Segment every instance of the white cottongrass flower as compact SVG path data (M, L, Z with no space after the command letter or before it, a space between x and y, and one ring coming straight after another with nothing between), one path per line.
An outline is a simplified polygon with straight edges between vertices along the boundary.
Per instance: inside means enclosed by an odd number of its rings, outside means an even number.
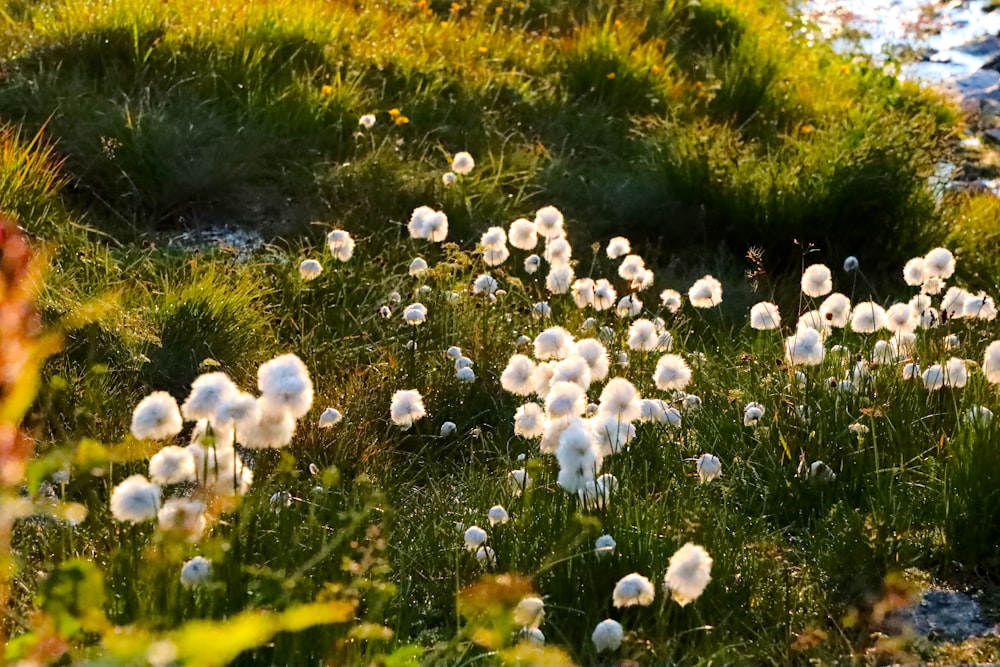
M681 425L681 413L667 402L660 399L643 399L639 401L640 409L639 421L644 422L664 424L676 427Z
M478 526L473 525L464 531L464 538L465 548L470 551L475 551L485 543L487 539L487 532Z
M770 330L780 328L781 319L778 307L774 303L765 301L755 304L750 311L750 327L756 330Z
M508 237L511 245L516 248L523 250L532 250L537 246L538 238L535 223L524 218L519 218L511 223L508 233Z
M586 421L578 417L566 420L569 424L560 434L555 454L560 467L557 479L559 486L569 493L574 494L585 488L587 483L593 481L602 464L603 456Z
M495 293L499 287L499 283L493 276L484 273L480 275L474 280L472 290L474 294L481 294L490 295Z
M623 628L619 622L612 619L605 619L596 625L591 637L597 653L608 651L615 651L621 646L624 636Z
M964 413L964 420L971 422L974 426L983 427L987 427L992 420L995 413L983 406L973 406Z
M616 306L616 315L622 319L633 318L641 313L643 306L642 301L634 294L628 295L621 298Z
M786 358L791 365L816 365L821 364L825 356L825 349L821 334L813 328L800 328L791 336L785 339L785 350Z
M549 393L557 361L546 361L536 364L535 371L532 379L534 383L534 389L533 393L540 398L544 398Z
M235 395L239 390L227 374L220 372L201 374L191 385L191 392L181 407L181 413L186 420L195 421L203 419L215 420L216 413L220 404L231 396Z
M796 324L796 330L809 329L815 330L822 336L828 335L831 331L829 317L823 314L819 309L807 311L800 316Z
M874 302L869 301L856 304L852 312L851 321L851 330L857 333L873 333L888 327L888 319L885 309L881 306Z
M211 561L201 556L197 556L184 563L181 569L180 576L180 582L185 589L189 589L203 585L211 578L212 570L212 566Z
M532 485L532 479L530 475L524 468L509 471L507 478L508 485L513 493L517 496L521 495L523 491L527 490Z
M722 476L722 467L721 460L713 454L705 453L698 458L696 462L696 469L702 484L710 482L717 478Z
M640 396L634 385L625 378L617 377L612 379L605 385L600 397L600 410L609 415L613 415L623 421L629 422L638 419L641 415Z
M564 218L562 213L554 206L546 206L537 211L534 223L537 231L543 238L548 239L556 238L564 235L563 224L564 226Z
M621 452L634 438L636 434L636 428L630 423L613 414L599 411L591 420L591 427L602 455L609 456Z
M510 256L510 250L508 250L506 245L503 245L490 248L483 248L483 263L487 266L499 266L505 262Z
M593 307L599 311L607 310L615 305L617 294L614 288L608 280L602 278L597 280L594 285L594 292Z
M916 257L907 261L903 268L903 277L906 284L913 287L922 286L928 277L925 273L924 257Z
M661 292L660 296L661 304L665 307L672 313L677 313L683 304L683 297L678 291L671 289L666 289Z
M169 438L179 434L183 427L183 421L176 400L168 393L164 391L157 391L144 398L134 409L131 424L131 434L138 439L148 439L159 440Z
M629 328L627 343L630 349L638 351L653 351L659 348L660 342L659 333L655 324L649 319L641 318L633 321Z
M552 383L565 381L575 383L585 390L588 389L591 383L591 377L590 368L586 360L576 354L572 354L564 359L556 363L550 381Z
M205 504L201 501L184 498L171 498L164 502L157 514L158 526L160 530L183 534L189 542L194 542L201 538L207 525L205 514Z
M442 176L442 181L443 185L447 186L451 186L457 182L457 176L454 172L445 172Z
M612 536L608 534L600 535L595 541L594 546L594 553L599 559L607 556L613 555L617 546L616 542Z
M475 554L477 560L482 566L491 565L496 565L496 554L492 548L484 545L477 550Z
M688 293L688 298L692 306L699 308L710 308L715 306L722 302L722 286L720 282L711 275L707 275L693 283Z
M545 637L543 632L537 628L532 628L522 627L519 634L523 641L534 645L541 646L545 644Z
M546 289L553 294L564 294L568 292L574 280L575 276L573 268L567 264L552 266L546 278Z
M608 258L613 260L626 255L631 251L630 242L624 237L619 236L611 239L610 240L607 246L606 251Z
M183 482L194 482L196 479L195 462L190 452L183 447L170 445L163 448L151 457L149 463L149 472L151 480L157 484L164 485L177 484Z
M545 399L546 411L550 419L584 414L586 407L586 395L584 389L575 383L562 381L553 383Z
M507 241L506 231L501 226L491 226L481 235L480 244L485 248L498 248L506 245Z
M513 611L513 618L516 625L532 630L537 630L542 623L545 615L544 608L544 603L542 599L536 596L529 596L520 600Z
M924 270L926 277L935 278L947 279L952 276L955 270L955 260L953 255L949 250L940 247L932 250L925 255L924 260Z
M333 229L327 235L327 244L334 258L342 262L346 262L350 260L353 254L355 247L355 242L348 231L337 229Z
M887 329L895 333L910 333L916 330L919 323L919 314L907 303L895 303L886 310L887 325Z
M423 239L427 238L427 233L426 229L427 219L436 212L429 206L417 206L410 215L410 221L406 227L410 234L410 238L417 239Z
M872 360L874 364L888 365L894 363L898 358L898 354L896 348L892 345L890 341L880 340L875 343L872 354Z
M304 259L299 265L299 272L302 279L306 281L310 281L318 277L322 272L322 266L319 261L312 259Z
M637 573L631 573L621 578L617 583L614 589L612 598L613 604L616 608L638 605L647 606L651 604L655 597L655 588L649 579Z
M562 237L548 240L543 255L544 259L551 264L555 265L568 263L572 256L572 248L568 240Z
M986 348L984 354L984 359L982 364L982 368L984 375L989 383L994 384L1000 384L1000 341L992 341Z
M404 309L403 317L407 324L414 326L417 326L425 322L427 314L427 308L421 303L417 302L409 305Z
M995 320L997 316L997 309L993 298L987 295L983 291L976 295L968 295L963 306L963 316L969 318L976 318L989 321Z
M855 271L859 268L859 262L858 258L852 255L845 258L843 265L843 270L849 273Z
M428 270L428 263L421 256L413 259L409 265L408 270L409 275L413 277L420 276Z
M463 355L462 355L454 360L454 366L456 370L463 368L470 368L474 366L474 362L469 358Z
M410 428L414 422L426 416L426 411L420 391L413 389L396 391L391 398L390 411L390 417L393 422L405 430Z
M659 359L653 377L656 387L662 391L683 390L691 380L691 371L687 364L681 356L674 354L667 354Z
M623 260L619 267L618 272L619 276L625 280L630 282L641 276L642 273L646 268L642 257L634 254L628 254Z
M541 259L537 254L532 254L525 258L524 263L524 268L527 274L533 274L537 272L541 263Z
M949 387L962 388L967 384L968 374L966 363L964 359L953 357L946 362L944 369L944 385Z
M832 275L830 269L826 266L822 264L813 264L805 269L801 278L801 290L806 296L813 297L818 297L823 296L831 292L832 288Z
M447 237L449 229L449 222L445 213L441 211L432 211L423 218L423 238L435 243L443 242Z
M751 402L746 405L744 409L744 426L756 426L764 414L765 411L763 405L757 402Z
M452 171L460 175L468 175L475 168L475 162L471 154L465 151L462 151L455 154L452 161Z
M820 305L818 310L829 327L838 328L845 328L851 313L851 303L849 298L843 294L836 292L829 295Z
M261 408L266 411L285 411L296 419L305 415L311 407L313 399L313 385L307 367L297 355L289 353L270 360L261 365L258 370L258 387L262 393L261 400Z
M944 368L940 365L936 364L927 368L922 375L922 380L925 388L931 391L935 391L941 389L945 383L945 373Z
M654 282L654 274L651 270L643 269L636 277L631 280L630 285L631 289L636 292L644 291L652 286Z
M588 278L576 279L571 286L571 295L577 307L582 309L593 305L595 297L594 293L595 289L595 283L593 279Z
M682 400L682 407L686 410L696 410L700 408L702 404L702 400L699 396L691 394L686 396Z
M938 295L945 287L947 282L942 279L937 277L927 277L921 287L921 294L928 295Z
M965 302L971 295L963 289L953 286L947 290L940 304L940 310L942 314L947 314L947 318L961 317L964 312L964 306Z
M446 357L451 360L455 360L463 356L461 348L453 345L447 348L446 353Z
M456 370L455 377L457 380L463 383L469 383L474 382L476 377L474 370L470 367L461 367Z
M943 340L944 346L946 350L953 350L958 348L960 344L959 337L955 334L950 334L945 336Z
M113 489L110 500L110 510L115 520L136 523L155 518L159 510L160 505L161 487L152 483L143 476L137 474L127 478Z
M502 505L495 505L488 510L487 515L491 526L494 526L499 523L502 524L509 522L509 514Z
M704 548L688 542L678 550L670 559L669 566L664 578L664 588L680 606L684 606L696 599L701 595L711 579L711 569L713 560Z
M229 395L219 403L215 414L214 427L218 429L227 426L230 430L238 424L257 421L260 406L256 398L249 393L238 391Z
M342 420L343 417L340 411L331 407L327 407L320 416L318 424L319 428L331 428Z
M280 448L289 444L295 435L296 421L292 414L286 411L278 409L261 407L258 411L255 421L246 421L237 423L236 430L237 441L244 446L253 449ZM263 407L266 403L263 396L258 402Z
M606 378L609 370L610 362L606 349L602 343L596 339L592 338L586 338L575 342L573 350L574 354L584 359L590 368L592 382L601 382Z
M359 118L358 125L366 129L371 129L376 123L376 119L375 115L371 114L364 114Z
M565 329L558 326L553 326L539 333L534 340L534 353L536 358L540 360L557 359L563 359L572 352L575 338Z
M449 436L455 433L457 429L457 425L451 421L446 421L441 425L440 432L440 437L444 438Z
M500 378L501 385L506 391L519 396L527 396L535 390L534 376L536 365L528 356L520 354L515 354L510 359Z

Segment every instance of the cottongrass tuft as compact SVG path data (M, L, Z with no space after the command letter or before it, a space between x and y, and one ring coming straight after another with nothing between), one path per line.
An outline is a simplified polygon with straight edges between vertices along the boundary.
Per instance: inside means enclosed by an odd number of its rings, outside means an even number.
M536 596L529 596L520 600L513 611L513 618L516 625L532 630L538 629L544 619L545 613L543 600Z
M196 478L195 463L190 451L182 447L170 445L163 448L151 457L149 461L149 471L150 477L155 484L165 485L176 484L184 482L194 482Z
M533 274L537 272L541 264L541 257L535 254L532 254L525 258L524 263L524 269L526 273Z
M375 115L371 114L364 114L359 118L358 125L366 129L371 129L376 123L376 119Z
M296 354L289 353L270 360L261 365L258 370L258 387L262 393L260 406L266 411L283 410L296 419L305 415L311 407L313 399L313 385L306 365Z
M441 426L439 433L442 438L451 436L453 434L457 431L457 426L454 422L450 421L445 421Z
M539 333L534 340L534 352L536 359L542 360L555 359L562 359L568 356L573 351L574 337L565 329L558 326L553 326Z
M464 531L464 541L466 549L474 552L486 542L487 538L487 532L478 526L473 525Z
M329 407L324 410L319 419L318 426L321 428L330 428L338 423L342 420L342 414L339 410Z
M184 563L181 569L180 576L180 582L185 589L195 588L204 585L211 578L212 572L212 566L211 561L201 556L197 556Z
M183 427L183 422L179 408L175 399L168 393L164 391L157 391L144 398L134 409L130 429L133 436L138 439L146 439L159 440L173 437L180 433Z
M519 496L531 486L533 481L530 475L524 468L509 471L507 477L508 485L511 491L515 496Z
M207 525L205 514L205 504L201 501L184 498L171 498L165 502L158 512L157 517L159 530L175 534L181 535L190 542L195 542L201 538Z
M638 605L647 606L651 604L655 597L655 588L648 578L638 573L631 573L621 578L617 583L614 589L612 598L613 604L616 608L626 607Z
M217 410L222 403L239 391L235 384L226 373L219 372L201 374L191 385L191 392L181 407L181 413L186 420L193 421L204 419L215 420Z
M630 242L624 237L619 236L610 239L606 249L606 253L609 259L615 260L628 254L631 250Z
M673 314L675 314L679 311L683 304L683 297L678 291L671 289L666 289L661 292L660 297L661 303L667 310Z
M564 218L562 213L555 206L547 206L537 210L534 222L538 233L542 235L544 239L551 239L560 237L564 235L563 224L564 226Z
M417 257L412 260L408 268L408 272L411 277L416 277L421 275L428 270L428 263L421 257Z
M156 518L160 505L161 487L152 483L143 476L137 474L129 477L122 481L112 492L110 500L110 509L114 518L119 521L137 523Z
M722 476L722 467L721 460L714 455L707 453L700 456L697 460L696 465L696 469L702 484L710 482L717 478Z
M487 515L491 526L494 526L498 524L506 524L509 520L509 515L504 507L500 505L495 505L488 510Z
M499 287L499 283L495 278L488 274L481 274L474 280L472 290L474 294L480 294L491 295L495 293Z
M414 389L396 391L392 396L390 408L390 417L393 422L405 430L410 428L414 422L426 416L426 412L422 397L419 391Z
M693 307L704 309L716 306L722 302L722 285L717 279L710 275L706 275L694 283L689 290L688 295L688 299Z
M984 375L989 383L994 384L1000 384L1000 341L992 341L986 348L984 352L984 359L982 364L982 368Z
M355 247L355 242L348 231L337 229L333 229L327 235L327 245L333 257L342 262L346 262L350 260L353 254Z
M832 275L830 269L826 266L822 264L813 264L804 270L801 280L801 290L806 296L813 297L819 297L828 294L832 289Z
M785 354L789 364L794 366L801 365L812 366L821 364L825 356L825 349L821 333L812 328L799 328L794 334L785 340Z
M691 370L681 356L674 354L666 354L659 359L653 377L656 387L662 391L683 390L691 380Z
M595 540L594 547L595 556L599 558L604 558L614 554L617 544L613 537L609 534L605 534L600 536Z
M527 355L515 354L509 359L508 363L500 377L501 386L505 390L515 395L526 396L534 392L535 388L534 376L536 368L535 364Z
M622 643L624 636L624 629L618 621L611 619L605 619L596 625L591 638L597 652L600 653L606 651L615 651L619 649Z
M688 542L678 550L671 558L664 579L665 590L670 593L674 600L683 607L700 596L711 579L711 569L713 561L706 549Z
M305 281L310 281L316 279L321 275L323 268L319 261L312 259L304 259L299 265L299 273L301 278Z
M537 230L534 222L523 218L519 218L511 223L508 232L508 238L512 246L521 250L532 250L537 246L538 240Z
M752 307L750 311L750 327L756 330L771 330L779 328L781 323L781 317L777 306L771 302L759 302Z
M955 259L951 251L940 247L931 250L924 256L924 272L926 277L935 278L948 279L954 274L955 268Z
M462 151L455 154L452 161L452 171L460 175L468 175L475 168L475 162L471 154L465 151Z
M417 302L409 305L404 310L403 317L407 324L414 326L422 325L426 321L427 309L422 303Z
M852 331L856 333L873 333L888 327L888 319L885 309L873 301L858 303L853 309L850 322Z

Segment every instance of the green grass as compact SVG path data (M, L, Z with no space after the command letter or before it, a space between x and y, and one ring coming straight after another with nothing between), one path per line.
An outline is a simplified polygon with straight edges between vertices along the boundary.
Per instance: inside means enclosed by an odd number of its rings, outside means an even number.
M775 299L790 329L797 312L814 307L797 294L800 262L833 266L836 287L856 300L910 298L897 276L902 262L946 240L958 257L958 282L973 291L996 288L993 197L938 200L927 180L947 152L956 117L934 95L797 37L795 21L771 3L748 0L653 2L574 1L431 3L229 3L44 0L4 4L0 120L0 203L47 252L50 269L37 301L44 325L64 336L24 425L38 440L29 480L61 501L84 503L90 516L77 526L40 517L18 522L12 543L19 561L10 613L0 620L14 659L46 638L45 617L58 621L72 661L146 662L146 646L169 634L185 652L192 619L227 620L237 664L514 662L508 615L474 618L455 601L485 574L518 573L546 602L545 637L581 664L613 660L594 652L589 633L605 617L622 620L627 640L615 658L650 664L857 662L964 654L916 642L878 643L879 609L899 580L992 581L997 549L996 426L976 428L959 416L976 404L997 410L996 391L974 370L967 388L930 394L891 366L874 369L870 384L856 395L828 390L852 366L829 357L802 388L791 386L778 333L750 331L745 312L756 300ZM646 317L662 316L695 374L690 390L705 401L678 429L642 425L628 451L604 463L622 481L609 506L587 510L556 484L557 464L513 431L512 414L523 401L500 390L499 377L519 337L558 323L577 335L588 314L611 329L613 353L623 348L628 322L553 296L551 319L533 317L532 304L549 300L543 272L527 275L520 250L493 272L507 292L495 305L468 292L483 266L474 244L488 225L506 225L548 203L565 211L577 276L612 277L620 296L628 293L612 262L590 244L624 233L656 272L656 287L642 294ZM182 398L198 374L219 369L253 392L258 364L286 351L298 353L311 371L316 399L287 450L255 452L255 485L237 507L218 501L207 537L196 545L111 519L109 493L128 474L145 473L150 447L127 436L134 404L154 389ZM610 593L619 577L637 570L660 584L670 556L687 540L704 546L714 557L713 580L702 598L682 609L659 591L651 608L613 609ZM979 361L996 323L957 321L920 333L916 356L925 366L955 355ZM221 249L187 253L168 243L176 233L222 224L252 228L267 245L243 258ZM666 313L656 295L666 286L682 291L707 272L723 279L725 300L719 310ZM488 529L498 565L485 568L463 547L461 526L480 525L497 502L507 507L512 521ZM420 204L446 211L450 242L439 246L409 239L405 223ZM402 387L421 390L430 416L404 432L387 419L390 396ZM309 627L290 620L299 604L349 602L353 618ZM657 354L637 354L611 369L651 397ZM207 588L183 590L178 568L193 555L206 555L217 568ZM358 239L353 259L339 264L324 249L325 232L339 226ZM475 155L476 171L449 188L440 178L459 149ZM461 385L444 351L454 344L473 360L477 381ZM272 612L273 637L240 633L247 609ZM723 478L700 485L693 459L706 451L721 457ZM796 475L800 457L829 464L837 478L825 484ZM82 602L58 585L66 578L105 590L104 603ZM875 338L837 332L830 339L869 359ZM522 497L511 493L505 475L526 465L536 482ZM417 329L404 323L401 309L418 299L428 306L428 321ZM618 541L616 556L597 560L592 541L606 531ZM743 406L753 400L767 408L760 428L743 426ZM296 267L306 257L323 261L322 276L304 283ZM317 428L318 412L331 405L345 416L331 431ZM840 272L846 254L861 258L862 278ZM996 646L987 642L962 649L995 661ZM406 275L418 254L432 266L423 277ZM961 347L946 352L942 336L955 332ZM377 114L371 131L357 127L364 113ZM438 435L446 419L458 425L454 436ZM796 405L808 405L810 421L795 417ZM739 259L752 247L762 265Z

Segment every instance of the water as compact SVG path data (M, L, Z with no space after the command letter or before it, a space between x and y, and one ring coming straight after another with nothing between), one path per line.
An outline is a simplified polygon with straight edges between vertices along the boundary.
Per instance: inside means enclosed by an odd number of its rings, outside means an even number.
M984 48L971 47L977 40L1000 33L1000 11L984 12L984 0L955 1L946 3L923 0L814 0L803 4L803 16L815 26L823 36L845 51L859 50L879 61L899 60L899 56L908 52L919 55L917 60L904 59L898 76L903 79L917 80L931 84L940 84L972 74L1000 53L1000 39Z

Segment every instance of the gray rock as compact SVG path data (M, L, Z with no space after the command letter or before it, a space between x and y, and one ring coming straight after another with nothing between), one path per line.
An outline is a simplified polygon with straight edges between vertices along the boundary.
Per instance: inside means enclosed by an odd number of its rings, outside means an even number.
M980 605L968 595L962 592L946 590L929 590L916 602L894 614L891 623L899 629L909 628L915 633L933 640L948 640L957 641L996 633L996 629L983 618Z
M992 35L987 35L968 43L951 49L977 58L990 59L1000 55L1000 38Z
M995 144L1000 144L1000 128L986 129L983 134L984 138L989 142Z
M951 88L961 95L965 96L986 94L991 92L995 92L1000 86L1000 72L993 70L988 70L980 69L970 74L953 79L946 84Z

